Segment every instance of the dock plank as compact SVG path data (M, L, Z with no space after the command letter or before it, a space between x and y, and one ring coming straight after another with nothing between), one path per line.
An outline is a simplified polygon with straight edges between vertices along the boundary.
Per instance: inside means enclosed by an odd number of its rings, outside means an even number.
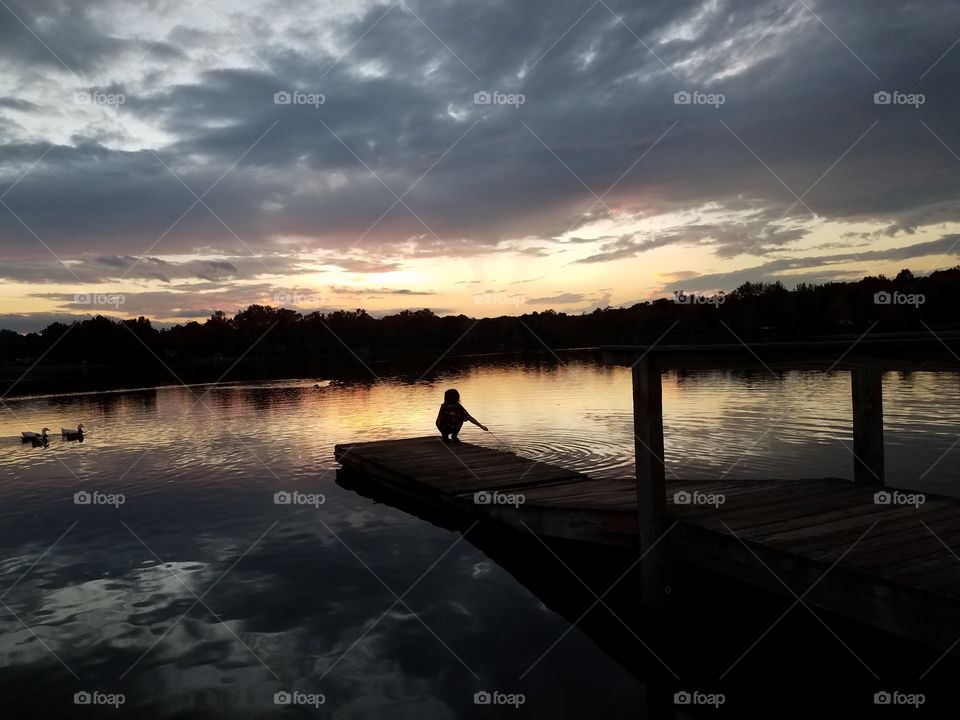
M666 479L667 513L677 523L666 537L675 559L781 592L780 578L798 593L822 577L809 602L936 646L938 636L950 640L960 634L960 560L950 548L960 549L960 499L929 496L920 507L876 504L873 488L838 479L724 479ZM638 493L633 478L595 478L560 466L469 443L449 445L434 436L336 445L335 456L344 468L366 474L384 486L460 517L516 530L604 545L638 547ZM723 495L722 505L675 502L674 494L684 492ZM523 497L523 504L476 503L474 494L483 491ZM936 633L929 629L933 618L941 626Z

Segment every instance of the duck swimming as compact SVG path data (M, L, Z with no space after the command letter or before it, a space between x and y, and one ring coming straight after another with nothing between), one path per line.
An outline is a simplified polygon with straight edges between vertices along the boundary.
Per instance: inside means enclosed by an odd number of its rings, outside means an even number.
M61 428L62 438L69 440L77 439L82 440L84 435L83 430L84 425L79 424L75 430L65 428Z
M44 427L39 434L34 432L24 431L21 434L22 442L33 442L35 447L38 441L44 444L48 441L47 433L49 432L49 428Z

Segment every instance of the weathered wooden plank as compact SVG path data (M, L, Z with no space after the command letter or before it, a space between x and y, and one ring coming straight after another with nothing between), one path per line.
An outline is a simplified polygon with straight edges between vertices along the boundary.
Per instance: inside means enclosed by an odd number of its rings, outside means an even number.
M472 491L500 489L509 486L531 486L543 483L587 478L579 474L564 468L522 458L496 450L468 444L446 445L438 438L415 438L408 453L402 444L381 441L337 446L334 457L342 461L353 462L353 458L360 457L367 466L374 465L406 478L408 482L420 484L448 494Z
M773 550L761 544L749 543L745 545L731 535L724 536L693 526L673 530L668 537L676 559L712 572L716 572L774 592L789 595L782 582L800 596L813 586L804 602L937 648L947 648L960 633L960 614L953 599L888 582L884 579L850 572L841 566L830 569L830 563L818 562ZM805 612L799 608L793 612Z
M815 515L804 516L794 521L785 519L780 526L775 524L741 528L741 533L754 539L774 545L788 547L822 547L847 545L869 527L874 526L870 533L884 534L888 523L893 523L903 520L909 522L915 512L912 508L861 505L854 507L845 507L837 510L825 509ZM950 507L944 503L944 508Z
M861 518L868 524L876 520L883 523L885 532L888 521L917 514L912 508L867 503L862 497L855 497L852 502L838 495L835 499L828 496L794 506L785 503L786 508L771 509L766 514L746 513L738 514L735 521L742 530L756 536L761 536L768 533L772 535L794 530L798 530L813 525L820 525L835 519L854 516ZM937 509L955 507L952 503L937 503Z
M576 480L540 485L529 489L517 488L525 495L525 504L529 506L575 507L579 508L594 507L601 509L621 509L625 511L636 511L636 491L634 482L630 480L589 480Z
M949 521L953 527L960 529L960 521L957 517L958 509L955 504L921 515L914 515L907 513L900 517L880 521L867 536L872 546L880 550L899 549L909 546L919 531L927 532L920 523L925 518ZM791 551L806 554L816 552L833 552L846 550L874 521L868 516L863 516L864 524L833 532L824 532L820 537L813 537L803 541L793 540L788 544ZM886 557L895 557L889 553Z
M828 508L853 508L862 503L864 496L859 492L842 486L831 493L815 487L808 493L798 486L788 486L783 489L768 488L754 493L731 494L723 492L723 488L715 488L716 492L724 495L724 501L720 508L724 520L729 524L742 528L761 526L780 519L813 516ZM719 522L720 514L710 505L678 504L671 500L668 506L671 513L688 520L701 520L707 524Z

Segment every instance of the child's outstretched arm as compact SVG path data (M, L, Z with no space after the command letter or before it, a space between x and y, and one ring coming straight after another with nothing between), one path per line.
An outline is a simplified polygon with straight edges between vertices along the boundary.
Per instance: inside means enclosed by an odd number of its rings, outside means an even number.
M463 412L464 410L465 418L467 420L481 429L485 431L489 431L487 427L483 425L469 414L464 407Z
M481 429L488 432L488 428L471 416L468 416L468 420L475 425Z

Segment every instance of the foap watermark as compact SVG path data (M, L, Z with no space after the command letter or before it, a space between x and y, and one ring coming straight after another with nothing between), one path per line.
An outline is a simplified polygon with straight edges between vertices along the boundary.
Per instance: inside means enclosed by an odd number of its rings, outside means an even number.
M274 93L273 101L275 105L311 106L318 109L320 105L325 104L326 98L324 94L320 93L308 93L298 90L290 91L282 90Z
M325 695L321 693L305 693L294 689L289 691L279 691L274 693L273 700L275 705L292 706L310 706L316 708L326 703Z
M125 695L122 693L104 693L96 690L92 691L85 690L74 693L73 699L74 705L85 705L108 706L118 709L121 705L125 704Z
M890 691L884 690L875 693L873 697L873 701L875 705L885 705L910 706L917 709L926 702L924 693L907 693L895 690Z
M74 494L73 499L75 505L107 505L112 506L116 509L125 504L125 495L122 493L106 493L98 491L79 491Z
M880 291L874 294L874 304L879 305L906 305L918 308L925 303L925 295L918 293L904 293L896 291L892 292L884 291Z
M503 105L512 106L517 109L526 102L525 94L519 93L505 93L497 90L491 91L484 90L474 93L474 105Z
M695 690L691 691L684 690L674 693L674 701L675 705L686 705L711 706L716 709L725 703L725 695L721 693L707 693Z
M716 109L725 103L725 95L721 93L707 93L697 90L690 91L684 90L674 92L673 101L675 105L705 105L714 107Z
M473 299L475 304L486 305L509 305L518 306L526 304L527 300L526 296L521 294L509 294L505 292L496 292L488 291L486 292L474 294Z
M896 490L883 490L875 493L873 497L874 504L878 505L911 506L917 508L925 503L926 499L924 493L906 493Z
M517 709L525 703L525 694L521 693L505 693L497 690L491 691L482 690L474 693L473 700L475 705L488 705L511 706Z
M712 506L716 509L725 503L725 495L721 493L706 493L696 490L692 491L683 490L675 492L672 499L675 505L687 505Z
M673 300L676 304L695 305L712 305L716 308L725 303L725 294L722 290L713 295L697 295L694 293L687 294L682 290L675 290Z
M319 306L326 302L327 297L319 294L302 292L295 290L289 291L282 291L274 293L273 297L273 301L282 306Z
M279 505L308 505L317 508L325 503L325 495L318 493L305 493L297 491L279 491L274 494L274 504Z
M79 293L74 295L74 305L105 306L118 307L124 304L126 300L125 295L118 293Z
M480 491L473 494L473 502L477 505L510 505L516 508L525 503L525 495L521 493L503 493L496 491Z
M917 109L924 104L926 99L924 94L920 93L906 93L898 91L879 91L874 93L873 100L875 105L905 105L912 106Z
M124 94L120 93L110 93L97 90L83 90L74 92L74 103L80 105L89 105L111 107L118 107L126 103L126 98Z

